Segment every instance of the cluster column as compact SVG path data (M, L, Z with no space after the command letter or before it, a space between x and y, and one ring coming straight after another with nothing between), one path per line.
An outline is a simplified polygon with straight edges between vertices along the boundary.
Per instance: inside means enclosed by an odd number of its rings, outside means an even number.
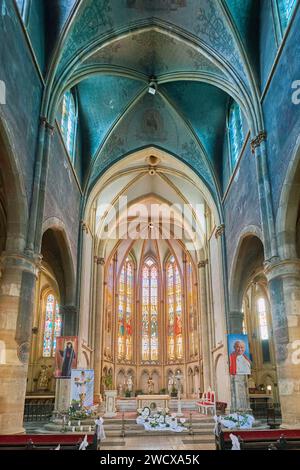
M201 337L202 351L203 373L203 386L205 392L208 388L212 386L211 377L211 361L210 330L208 317L209 313L208 305L207 290L206 286L207 282L206 270L209 261L205 260L199 262L198 265L199 270L200 292L199 298L200 302L201 329L200 331Z
M1 258L2 273L0 285L0 343L1 347L0 366L0 434L16 434L24 432L23 425L23 416L29 354L34 305L35 286L40 262L39 258L29 258L20 253L12 253L4 252Z
M271 305L273 329L273 337L275 348L278 380L282 418L282 427L290 428L295 427L299 427L300 423L300 259L277 261L265 264L265 273L268 279Z

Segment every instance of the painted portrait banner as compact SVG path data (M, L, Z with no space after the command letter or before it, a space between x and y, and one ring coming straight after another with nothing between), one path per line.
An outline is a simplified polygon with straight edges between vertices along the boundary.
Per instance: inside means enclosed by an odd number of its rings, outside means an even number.
M230 375L251 375L251 365L248 335L240 334L229 334L228 337L228 345L229 363L229 367Z
M78 336L66 336L64 337L57 337L56 341L55 366L55 374L54 374L56 378L71 378L71 370L77 368L78 344Z
M80 369L73 369L71 372L71 405L78 405L81 407L88 407L93 406L94 384L94 370Z

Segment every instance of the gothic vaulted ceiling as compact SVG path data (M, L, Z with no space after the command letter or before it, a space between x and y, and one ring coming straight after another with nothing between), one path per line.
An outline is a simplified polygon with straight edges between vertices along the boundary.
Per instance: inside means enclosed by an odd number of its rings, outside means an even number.
M69 1L55 0L57 12L61 8L60 21L65 20L64 26L60 25L56 40L57 46L48 72L47 83L51 84L52 105L58 104L64 91L75 86L78 102L82 152L84 161L86 189L90 189L99 177L110 165L129 153L148 146L155 146L174 155L192 167L217 199L221 192L223 147L227 110L230 97L238 101L250 128L255 127L255 117L257 102L257 82L255 44L253 37L253 24L256 20L259 2L254 0L243 0L243 8L238 0L75 0ZM156 95L149 94L148 89L151 79L158 85Z

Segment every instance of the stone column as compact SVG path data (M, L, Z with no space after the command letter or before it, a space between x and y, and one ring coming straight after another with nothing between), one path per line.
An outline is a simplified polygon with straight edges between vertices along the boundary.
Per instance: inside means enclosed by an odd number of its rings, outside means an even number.
M230 376L231 388L232 393L231 410L232 412L239 411L244 412L251 413L248 385L247 375L236 375L234 376ZM239 311L231 311L229 317L229 326L231 334L242 334L243 328L243 320L244 316L243 312Z
M202 355L203 367L203 371L204 391L208 391L208 388L212 386L211 379L211 371L210 364L211 366L210 349L210 334L208 318L208 303L206 285L206 267L208 263L207 260L198 262L199 273L200 289L200 304L201 326L200 333L201 331Z
M24 432L23 425L23 416L27 377L28 363L33 315L35 288L40 258L29 258L20 253L4 252L1 258L2 274L0 285L0 336L4 350L0 366L0 434L15 434Z
M268 259L276 258L278 255L276 235L273 208L269 175L267 163L267 159L266 140L267 136L265 131L261 131L255 138L251 140L251 148L252 152L255 156L258 185L258 190L260 206L261 223L262 225L264 240L264 246L265 258Z
M300 426L300 259L280 261L265 264L265 273L268 279L270 296L273 330L273 338L275 346L278 382L282 416L282 427L289 428Z
M103 348L103 339L104 317L104 312L105 312L103 300L105 292L104 277L105 266L105 262L104 258L100 258L96 257L95 262L97 267L96 272L96 305L95 332L95 337L94 341L95 347L93 355L93 366L95 375L94 384L94 399L95 403L100 403L103 398L101 395L101 385Z

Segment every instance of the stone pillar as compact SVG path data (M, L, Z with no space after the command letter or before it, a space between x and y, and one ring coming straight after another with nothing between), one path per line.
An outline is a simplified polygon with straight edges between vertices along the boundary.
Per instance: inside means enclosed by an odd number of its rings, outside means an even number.
M104 312L105 312L103 299L105 294L104 276L105 266L105 262L104 258L95 257L96 268L95 272L96 280L96 301L95 324L95 338L94 342L95 346L93 356L93 364L95 377L94 380L94 403L100 403L103 399L101 392L102 359L103 351L103 340L104 318Z
M249 394L248 385L248 380L247 375L236 375L234 376L230 376L231 388L232 393L231 410L233 412L239 411L244 412L251 413ZM229 317L229 326L231 334L242 334L243 328L243 322L244 316L243 312L239 311L231 311Z
M70 407L71 401L71 379L67 378L65 379L61 378L56 380L55 402L55 411L58 412L62 412L66 410Z
M27 377L28 363L33 315L35 288L39 263L39 258L30 258L23 255L23 254L4 252L1 258L2 274L0 285L0 336L5 353L0 364L0 434L15 434L24 432L23 425L23 416Z
M278 382L282 416L282 427L289 428L300 426L300 259L280 261L265 264L265 273L268 279L271 305L273 332L273 338L275 347Z
M206 259L205 261L200 261L198 265L199 270L200 292L200 304L201 326L200 333L201 331L202 355L203 367L203 371L204 391L208 391L208 388L212 386L211 380L211 376L210 339L209 329L208 314L208 303L206 285L206 267L208 263Z
M276 235L273 208L269 175L267 161L266 140L267 136L265 131L261 131L255 138L251 140L251 148L252 152L255 156L258 185L258 190L260 206L261 223L262 225L264 241L264 248L265 258L268 259L276 258L278 255Z

